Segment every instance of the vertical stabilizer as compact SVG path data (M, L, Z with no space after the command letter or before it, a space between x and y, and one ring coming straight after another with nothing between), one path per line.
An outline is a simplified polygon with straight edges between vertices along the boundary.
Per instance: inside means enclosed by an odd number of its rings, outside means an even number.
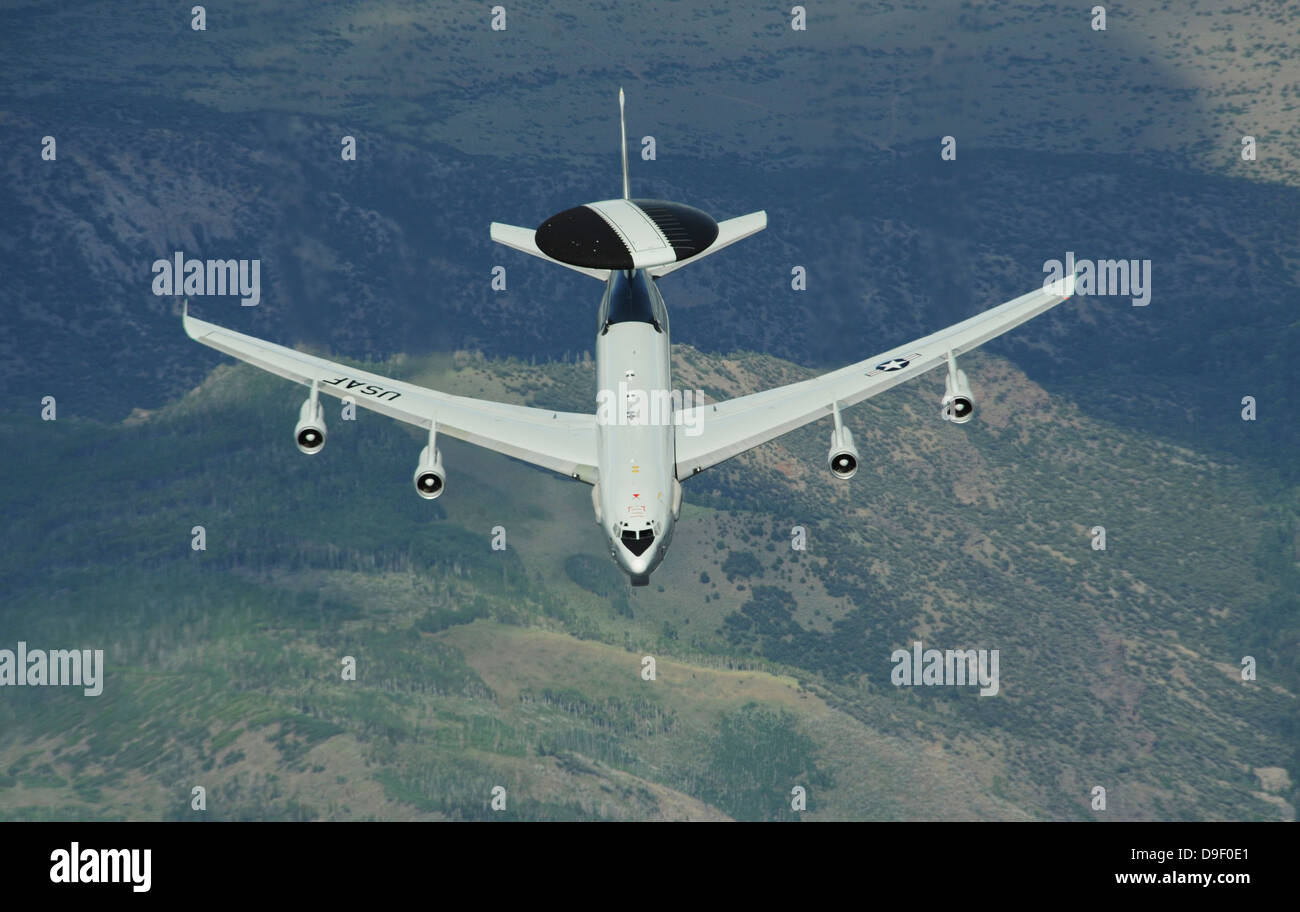
M621 152L623 187L622 199L630 199L625 121L624 112L624 93L621 86L619 93L620 116Z
M620 85L619 94L622 183L622 196L566 209L547 219L535 230L493 222L490 229L492 240L606 282L615 271L646 270L655 279L767 227L766 212L756 212L717 223L711 215L685 204L655 199L631 199L630 188L624 90Z

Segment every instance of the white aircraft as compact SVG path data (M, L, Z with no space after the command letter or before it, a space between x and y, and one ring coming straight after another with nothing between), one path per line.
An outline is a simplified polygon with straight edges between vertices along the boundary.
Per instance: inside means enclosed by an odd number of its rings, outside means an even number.
M1072 297L1075 276L1069 276L942 330L819 377L722 402L675 404L672 391L668 316L656 280L767 227L763 210L719 222L697 209L677 203L629 198L623 92L620 88L623 196L570 209L551 217L537 231L492 222L490 232L495 241L606 282L596 340L597 414L562 412L451 395L349 367L214 325L184 314L184 328L192 339L311 389L294 432L297 445L305 455L320 452L327 434L319 394L327 393L428 430L428 443L420 453L413 481L418 495L431 500L443 495L447 478L437 441L440 432L591 484L595 516L616 563L641 587L664 558L681 508L683 479L825 416L834 419L828 458L831 473L846 481L856 473L860 458L840 411L943 364L948 370L940 416L960 425L974 417L975 399L956 358Z

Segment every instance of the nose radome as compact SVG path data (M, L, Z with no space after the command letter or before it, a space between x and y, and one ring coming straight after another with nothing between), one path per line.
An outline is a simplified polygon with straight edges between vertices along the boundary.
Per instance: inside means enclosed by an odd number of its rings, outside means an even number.
M629 569L634 573L638 574L642 573L646 570L647 562L644 557L634 557L629 562Z

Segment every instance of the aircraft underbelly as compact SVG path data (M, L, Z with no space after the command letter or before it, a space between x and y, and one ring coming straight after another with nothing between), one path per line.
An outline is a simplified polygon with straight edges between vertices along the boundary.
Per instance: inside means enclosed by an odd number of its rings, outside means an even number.
M597 339L597 435L603 526L607 535L617 523L634 530L654 528L657 536L664 535L671 520L675 455L668 337L645 323L616 324Z

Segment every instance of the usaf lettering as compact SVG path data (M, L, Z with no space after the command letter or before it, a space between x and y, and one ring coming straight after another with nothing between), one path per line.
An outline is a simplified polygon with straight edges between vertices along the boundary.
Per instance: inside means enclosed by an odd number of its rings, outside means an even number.
M400 392L385 390L377 385L358 380L354 380L347 377L341 377L333 380L322 380L321 383L335 386L341 389L358 392L379 399L395 400L401 396ZM346 382L347 386L339 386Z

